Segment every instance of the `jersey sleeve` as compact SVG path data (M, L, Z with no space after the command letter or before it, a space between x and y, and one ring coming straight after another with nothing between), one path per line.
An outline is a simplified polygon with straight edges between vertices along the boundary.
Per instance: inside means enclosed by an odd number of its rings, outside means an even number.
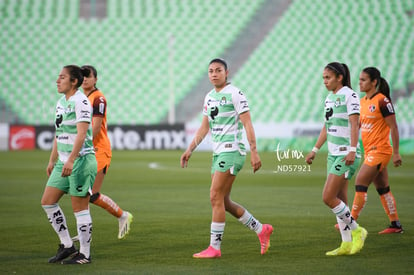
M93 111L93 116L104 117L106 110L107 104L106 99L102 96L100 96L95 98L92 105Z
M247 99L243 92L239 90L238 92L234 93L233 92L233 97L232 99L235 110L238 114L245 113L243 112L249 111L249 107Z
M91 123L92 115L92 108L90 103L88 99L86 98L78 100L75 105L76 118L76 122L86 122Z
M360 100L358 95L353 91L352 91L346 100L347 110L348 115L356 114L360 114Z
M386 97L382 98L381 98L378 103L381 113L384 118L390 115L394 115L395 113L393 105L391 101Z

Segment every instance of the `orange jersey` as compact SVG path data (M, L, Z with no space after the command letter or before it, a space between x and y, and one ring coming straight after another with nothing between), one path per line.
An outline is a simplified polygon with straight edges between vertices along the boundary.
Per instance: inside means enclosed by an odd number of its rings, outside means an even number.
M390 143L390 129L385 121L385 117L395 114L393 105L389 99L381 93L377 93L370 98L364 97L361 99L360 104L361 109L360 114L361 136L365 154L370 151L376 150L384 154L392 154L392 147Z
M88 96L88 98L92 106L93 110L93 117L99 116L103 118L101 128L98 134L93 140L93 144L96 152L97 158L99 161L99 156L103 154L110 158L112 154L111 153L111 146L110 141L107 134L107 118L106 114L107 104L106 100L103 94L100 90L96 90L91 92Z

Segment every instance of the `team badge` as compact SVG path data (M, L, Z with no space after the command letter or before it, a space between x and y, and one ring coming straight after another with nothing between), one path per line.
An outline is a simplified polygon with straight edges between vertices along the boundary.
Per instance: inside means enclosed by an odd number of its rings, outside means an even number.
M221 100L220 101L220 105L223 106L227 103L226 97L223 96Z
M334 104L335 107L339 107L341 104L340 98L337 98Z
M368 106L369 110L371 113L375 111L376 110L376 106L373 104L372 103L369 107Z

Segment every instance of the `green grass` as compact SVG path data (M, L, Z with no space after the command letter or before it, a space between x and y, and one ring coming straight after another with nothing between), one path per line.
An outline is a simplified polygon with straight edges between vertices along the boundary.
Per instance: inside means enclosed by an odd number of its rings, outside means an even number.
M114 151L113 162L101 191L113 198L122 208L132 212L135 217L131 232L125 240L117 240L118 223L116 219L100 208L91 205L93 223L92 264L84 266L65 266L47 263L47 259L57 250L58 239L48 222L40 202L46 180L46 168L49 152L33 151L29 152L0 152L0 272L7 274L58 274L62 273L115 274L352 274L406 274L414 272L414 198L414 156L403 156L403 166L399 168L389 167L391 188L396 198L400 219L406 230L405 234L384 236L376 234L389 224L374 187L369 187L369 201L358 222L370 232L365 247L358 256L326 257L324 252L336 248L340 243L340 235L334 230L335 218L320 198L325 177L325 156L320 155L308 171L300 173L274 173L278 165L304 163L303 159L296 161L287 159L279 162L273 153L261 153L263 168L256 174L252 173L248 161L233 186L232 199L242 204L263 223L272 223L275 228L268 254L261 256L258 238L231 216L227 216L226 226L222 247L222 258L213 260L192 259L192 254L208 247L211 212L209 201L210 168L210 153L195 152L187 169L181 169L179 165L180 151ZM75 220L71 209L69 197L65 195L60 204L66 216L71 234L75 234ZM349 189L349 201L353 200L353 180Z

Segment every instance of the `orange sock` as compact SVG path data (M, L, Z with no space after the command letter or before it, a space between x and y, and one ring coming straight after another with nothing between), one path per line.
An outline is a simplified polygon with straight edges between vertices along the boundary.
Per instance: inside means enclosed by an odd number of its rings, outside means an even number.
M356 191L355 194L354 200L353 202L351 214L355 221L356 220L357 220L360 214L360 213L365 206L367 201L367 192L361 191Z
M93 203L98 206L108 211L109 213L118 218L120 218L123 212L123 211L112 199L107 196L103 194L101 194L97 193L99 194L97 198L91 203Z
M398 221L399 219L397 211L395 199L391 191L388 191L390 192L380 195L381 202L385 211L389 218L390 222L394 221Z

